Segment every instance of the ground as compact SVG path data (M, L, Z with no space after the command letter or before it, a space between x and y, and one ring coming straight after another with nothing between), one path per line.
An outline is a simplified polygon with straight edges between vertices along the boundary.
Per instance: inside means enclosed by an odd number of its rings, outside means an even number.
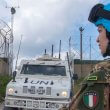
M4 104L5 103L1 103L0 106L0 110L3 110Z

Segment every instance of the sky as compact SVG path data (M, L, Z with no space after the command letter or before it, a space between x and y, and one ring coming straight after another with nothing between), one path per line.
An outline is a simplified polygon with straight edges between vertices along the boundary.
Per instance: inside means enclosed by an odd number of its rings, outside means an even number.
M51 54L51 46L53 43L54 47L54 56L58 56L59 46L60 39L62 42L62 49L61 47L62 53L62 57L63 59L66 54L66 53L69 49L69 39L71 36L71 52L75 54L75 58L79 58L80 52L80 36L79 27L83 27L84 28L83 35L83 58L85 59L89 59L90 57L90 47L89 49L90 43L90 37L91 39L91 59L102 59L100 52L96 43L96 38L98 34L97 29L94 25L89 22L88 21L88 16L91 8L97 3L102 3L106 4L110 1L108 0L0 0L0 18L4 21L10 26L11 22L11 18L10 7L16 7L16 13L14 16L13 28L14 40L13 49L14 57L14 61L16 60L18 49L20 42L21 37L22 35L22 40L21 47L19 55L19 62L21 59L28 58L35 58L40 56L44 53L44 49L47 49L47 53Z

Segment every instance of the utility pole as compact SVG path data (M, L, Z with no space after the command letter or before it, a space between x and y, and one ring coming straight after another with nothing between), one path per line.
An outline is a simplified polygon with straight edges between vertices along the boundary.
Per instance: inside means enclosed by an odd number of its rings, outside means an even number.
M83 57L82 54L82 34L84 30L85 29L81 27L79 28L80 32L80 59L81 61Z
M84 30L85 29L81 27L79 28L80 34L80 55L81 67L81 78L82 76L82 57L83 59L82 52L82 34Z
M13 7L11 7L11 38L10 39L11 43L10 41L11 45L11 51L10 49L11 59L10 63L11 67L10 70L10 74L12 74L13 68L13 42L14 38L13 33L13 27L14 19L14 15L16 12L15 8Z
M10 8L11 14L11 32L10 43L10 47L9 52L10 50L9 54L10 52L9 59L9 74L12 74L13 68L13 58L14 60L13 55L13 43L14 39L13 30L14 18L15 12L16 14L16 9L14 8L19 8L19 6L17 7L10 7L6 6L6 8Z

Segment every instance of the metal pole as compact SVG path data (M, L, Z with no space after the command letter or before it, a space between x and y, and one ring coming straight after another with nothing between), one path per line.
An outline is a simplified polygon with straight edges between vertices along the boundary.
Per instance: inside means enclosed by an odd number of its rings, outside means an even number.
M59 60L61 57L60 53L61 51L61 41L60 39L59 50Z
M13 33L13 27L14 19L14 15L16 12L16 11L14 7L11 7L11 35L10 39L11 43L11 47L10 54L11 54L10 63L11 67L10 68L10 74L12 74L13 66L13 42L14 38Z
M52 43L52 55L51 55L53 58L53 47L54 47Z
M82 52L82 33L84 30L85 29L81 27L79 28L80 32L80 55L81 67L81 78L82 76L82 57L83 59Z
M46 55L46 48L45 51L44 55Z
M9 62L9 74L12 74L13 66L13 42L14 38L13 33L13 27L14 19L14 15L16 12L15 8L19 8L19 6L17 7L8 7L6 4L6 8L10 8L11 10L10 9L11 13L11 34L10 41L8 45L9 49L9 58L8 56Z

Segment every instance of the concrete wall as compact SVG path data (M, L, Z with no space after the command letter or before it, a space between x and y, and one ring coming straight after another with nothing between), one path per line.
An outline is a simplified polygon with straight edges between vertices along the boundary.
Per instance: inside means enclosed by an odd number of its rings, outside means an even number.
M74 59L74 61L72 62L72 64L75 64L73 65L73 69L75 74L76 73L80 79L80 77L84 77L88 75L96 64L102 62L103 60L83 60L82 61L80 59ZM82 66L81 66L82 63ZM81 68L83 68L81 69ZM82 70L82 71L81 71Z
M0 58L0 75L8 74L7 75L9 74L9 70L8 59L4 58L6 59L3 58Z
M74 67L74 73L78 74L79 79L80 77L84 77L87 76L95 65L96 64L82 64L82 73L81 70L81 64L75 64Z

